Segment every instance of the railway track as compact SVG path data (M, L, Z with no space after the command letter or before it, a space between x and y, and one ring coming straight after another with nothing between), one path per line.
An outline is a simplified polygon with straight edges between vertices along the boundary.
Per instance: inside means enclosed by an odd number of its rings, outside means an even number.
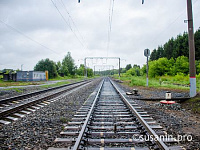
M23 117L25 114L29 114L31 111L35 111L35 109L40 109L38 108L43 107L48 104L56 100L57 97L67 92L77 88L88 83L92 81L93 80L86 80L88 81L83 81L65 85L53 88L47 89L48 90L39 91L22 95L5 99L1 100L0 103L0 123L5 124L9 124L11 120L12 121L18 120L19 117Z
M39 95L43 93L49 92L55 90L70 86L76 84L81 83L86 81L80 81L78 82L67 84L60 86L55 87L46 89L33 92L20 95L16 96L3 99L0 100L0 108L4 107L5 105L9 105L9 103L12 103L18 101L22 101L24 99L30 98L34 96ZM88 81L90 81L89 79Z
M49 150L60 150L71 149L76 150L80 149L95 150L145 150L149 149L176 150L181 150L185 149L178 145L178 141L172 137L168 137L165 131L157 122L132 100L127 98L125 92L118 87L115 83L108 78L105 78L84 104L77 112L72 121L67 124L64 129L60 134L61 137L55 139L55 146L48 149Z

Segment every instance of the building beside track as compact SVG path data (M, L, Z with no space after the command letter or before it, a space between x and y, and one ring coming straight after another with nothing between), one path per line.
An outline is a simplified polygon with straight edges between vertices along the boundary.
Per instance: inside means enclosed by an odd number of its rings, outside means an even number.
M46 76L45 72L39 71L17 71L16 81L44 81L46 80Z
M1 78L5 81L12 81L10 80L15 81L16 81L16 71L15 71L12 69L5 69L1 71L0 70L0 74Z
M42 72L44 71L15 71L12 69L5 69L1 71L0 72L0 78L4 80L2 81L44 81L48 80L48 71Z

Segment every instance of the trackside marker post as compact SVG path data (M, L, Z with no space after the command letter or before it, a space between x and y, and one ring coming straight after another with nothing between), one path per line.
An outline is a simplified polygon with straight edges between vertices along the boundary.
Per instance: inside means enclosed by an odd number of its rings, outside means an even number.
M147 58L147 61L146 72L147 70L146 75L146 81L147 79L146 84L147 88L148 86L148 58L150 55L150 50L149 49L145 49L144 52L144 56L148 57Z

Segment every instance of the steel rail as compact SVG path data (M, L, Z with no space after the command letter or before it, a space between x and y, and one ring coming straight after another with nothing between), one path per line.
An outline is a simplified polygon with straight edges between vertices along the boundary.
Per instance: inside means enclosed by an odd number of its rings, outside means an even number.
M159 147L160 148L163 150L169 150L169 148L165 145L166 144L157 137L159 137L155 132L147 123L136 110L127 99L120 91L117 87L115 83L109 78L109 80L113 86L119 94L125 103L129 108L136 116L137 118L140 122L145 128L150 135L154 137L152 138L154 138L156 143Z
M106 80L104 78L102 82L100 85L100 87L93 102L89 112L87 115L87 116L86 120L85 120L81 130L77 139L76 140L75 144L73 148L73 150L78 150L79 147L83 136L87 127L88 123L92 113L93 113L94 109L94 107L98 99L102 89L104 81Z
M87 81L93 81L91 80L85 80L81 81L73 83L63 85L50 88L44 90L40 90L35 92L31 92L26 94L24 94L17 96L12 97L3 99L0 100L0 104L3 104L13 101L21 100L27 97L29 97L41 94L42 93L48 92L54 90L65 87L76 84Z
M53 94L41 97L39 99L31 100L22 104L20 104L16 106L8 108L7 109L0 112L0 118L6 117L7 116L11 114L19 111L27 107L41 102L47 99L54 97L56 97L56 96L61 94L65 92L73 89L82 85L89 83L91 81L88 81L84 82L78 83L78 85L75 84L74 86L70 87L67 89L65 89L61 91L59 91Z

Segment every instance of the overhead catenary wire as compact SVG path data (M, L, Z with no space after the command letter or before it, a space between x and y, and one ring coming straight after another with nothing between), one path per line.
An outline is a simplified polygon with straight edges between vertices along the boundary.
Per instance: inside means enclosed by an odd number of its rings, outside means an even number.
M69 19L69 25L71 20L73 27L74 25L74 29L75 27L74 33L76 29L77 32L81 39L84 46L84 49L83 49L85 53L86 55L86 53L85 49L89 49L87 45L85 44L85 40L81 33L80 32L77 26L74 21L74 20L70 14L69 11L66 6L63 2L63 0L60 0L60 2L67 14L69 18L68 21ZM73 29L71 25L72 31Z
M58 55L60 55L60 54L53 50L44 45L33 39L27 35L23 33L23 32L16 28L12 26L1 20L0 21L0 22L10 29L17 32L18 33L22 35L33 42L45 48L46 49L51 51Z
M112 22L113 18L114 6L114 0L110 0L109 9L109 13L108 17L109 15L108 28L108 34L107 49L107 55L108 57L108 53L110 46L111 34L112 28Z
M83 37L75 23L67 8L65 4L64 5L63 0L61 0L61 3L64 9L67 13L69 17L69 18L72 22L78 33L81 38L82 38L83 42L85 42L84 38Z
M112 22L113 16L114 4L114 0L113 0L112 7L111 15L110 20L110 33L112 29Z
M56 5L53 0L51 0L51 1L53 5L56 9L60 15L63 20L67 25L73 33L75 37L76 37L79 42L83 47L85 50L85 46L84 45L78 37L77 35L73 30L70 24L70 23L67 22L67 21L59 9Z
M152 41L152 43L156 43L155 42L161 35L163 35L163 32L164 34L167 30L166 29L170 27L172 25L183 15L186 10L185 10L181 11L181 12L169 25L156 36ZM192 4L194 5L198 0L197 0Z

